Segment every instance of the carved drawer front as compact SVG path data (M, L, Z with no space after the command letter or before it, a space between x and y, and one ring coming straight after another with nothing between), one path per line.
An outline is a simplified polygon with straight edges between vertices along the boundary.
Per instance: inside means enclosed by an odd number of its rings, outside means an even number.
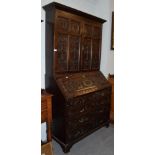
M66 108L66 116L70 117L73 118L71 117L76 117L78 115L85 114L86 113L85 106L85 102L83 98L77 97L78 98L74 99L67 103Z
M108 95L109 92L104 90L102 91L96 92L92 94L89 94L89 95L87 99L87 103L86 101L85 108L87 112L88 110L91 114L92 112L95 113L101 111L105 112L104 111L105 107L108 107L110 103L110 94Z
M101 110L99 111L104 111L109 109L110 103L110 95L108 96L102 97L96 101L96 103L95 110L97 111Z
M109 118L110 114L109 116L109 111L103 111L105 112L101 112L96 115L96 118L95 125L98 126L102 125L108 122L106 121L109 121Z
M66 140L70 142L71 141L75 140L80 137L84 134L83 128L78 128L80 129L72 130L68 130L67 128L66 133Z
M78 127L82 127L80 126L82 125L89 122L90 120L89 115L85 115L81 116L80 117L78 116L77 115L75 119L68 119L66 122L66 124L69 129L73 129L74 127L74 129Z
M85 110L88 111L89 114L91 114L95 112L96 111L96 107L98 102L98 96L97 98L95 93L92 94L89 94L86 99Z
M101 115L100 115L96 117L96 122L95 123L96 127L100 126L107 122L108 118L105 114Z
M97 92L88 94L84 96L77 97L69 101L66 105L66 115L67 117L71 117L71 119L76 117L77 115L80 116L85 114L89 114L97 112L100 110L104 111L104 107L109 107L110 101L110 93L109 89L107 89Z
M79 136L83 136L86 133L92 130L93 128L94 130L95 124L96 126L95 119L92 115L85 115L83 116L78 118L74 120L68 120L68 121L66 125L67 125L66 136L67 134L67 140L73 140L79 137Z

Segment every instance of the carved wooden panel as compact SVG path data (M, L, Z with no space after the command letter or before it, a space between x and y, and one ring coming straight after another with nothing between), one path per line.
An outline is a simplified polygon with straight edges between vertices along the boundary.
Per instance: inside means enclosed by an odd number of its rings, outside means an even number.
M81 70L90 70L91 60L91 38L83 38L82 42L81 55Z
M62 92L66 98L71 98L79 96L93 92L100 90L101 90L108 85L106 78L100 73L102 72L94 71L96 72L84 73L79 73L69 74L58 79L57 82L58 85Z
M64 56L64 59L61 58L61 62L58 62L66 66L63 67L61 64L61 71L65 72L74 71L74 72L79 71L99 70L100 64L100 53L101 33L101 26L96 24L92 22L94 21L85 21L79 18L77 18L73 19L74 15L66 16L68 15L59 12L59 13L56 19L56 27L55 27L57 32L62 33L68 35L68 41L65 46L68 48L68 55L66 56L64 51L62 57Z
M56 64L55 62L56 68L56 72L62 72L67 71L67 61L68 45L68 35L63 34L59 33L58 32L57 38L58 42L57 40L58 48L56 53L55 51L56 57Z
M84 30L84 35L88 37L91 37L92 35L92 25L90 24L86 24L85 22L84 26L83 30L84 28L83 32Z
M89 115L84 115L76 119L72 120L68 120L66 125L67 125L66 135L67 141L72 141L82 136L88 132L89 132L94 129L95 125L95 121L94 117L93 117Z
M100 65L100 40L98 39L93 39L92 44L92 52L93 50L92 55L92 60L91 69L95 70L93 69L99 69Z
M78 71L79 69L79 58L80 54L79 56L80 50L80 38L79 36L75 36L71 35L70 37L69 35L69 62L68 66L69 65L68 67L69 71Z
M95 27L94 25L93 30L93 38L101 38L101 34L102 36L101 32L102 32L100 27Z
M68 32L69 30L69 19L64 17L57 17L56 22L56 27L57 31L59 31Z
M70 32L73 34L80 34L80 28L81 30L80 26L80 22L72 20L70 22Z

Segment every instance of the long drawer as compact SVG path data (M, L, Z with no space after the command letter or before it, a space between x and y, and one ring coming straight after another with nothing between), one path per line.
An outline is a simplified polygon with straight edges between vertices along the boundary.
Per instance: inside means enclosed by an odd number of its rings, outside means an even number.
M68 141L74 140L75 139L79 137L84 135L86 133L94 129L96 124L95 121L96 123L95 117L92 115L84 115L80 117L73 120L68 120L68 122L66 122L66 136L68 137L66 137Z
M107 90L103 90L98 92L87 94L87 95L74 98L67 103L66 105L65 114L67 118L72 119L73 119L78 116L81 117L83 115L87 114L98 113L99 111L103 111L103 113L106 108L109 108L110 104L110 95L109 88L107 92Z

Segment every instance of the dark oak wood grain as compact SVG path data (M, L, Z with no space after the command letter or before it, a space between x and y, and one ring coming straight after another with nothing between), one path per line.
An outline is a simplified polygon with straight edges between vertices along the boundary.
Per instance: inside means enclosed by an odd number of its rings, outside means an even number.
M52 121L52 95L49 94L45 92L42 92L41 97L41 123L46 122L47 124L47 142L50 142L52 139L51 131Z
M106 21L99 18L82 12L74 9L54 2L44 7L46 14L46 71L45 80L46 90L53 94L53 106L52 110L53 118L53 124L52 128L53 134L53 138L61 145L64 152L69 152L72 145L93 132L100 128L104 126L108 127L109 124L111 91L111 86L108 82L104 76L100 71L101 46L102 34L102 24Z

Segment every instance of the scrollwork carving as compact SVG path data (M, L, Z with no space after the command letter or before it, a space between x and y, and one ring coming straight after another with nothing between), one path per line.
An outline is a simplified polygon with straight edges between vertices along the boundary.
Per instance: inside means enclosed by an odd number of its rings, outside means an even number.
M80 23L76 21L73 21L73 19L70 23L70 29L71 33L78 34L80 34Z
M74 70L72 71L77 71L78 70L79 62L79 52L80 44L79 46L80 41L80 37L76 36L70 36L69 39L69 69L70 71Z
M91 68L94 69L99 69L100 65L100 54L99 56L100 51L99 46L100 48L100 40L96 40L94 39L92 43L92 51L93 49L92 56L92 64Z
M89 70L90 69L91 57L91 39L89 38L84 38L83 41L81 54L82 56L82 70Z
M57 24L56 28L58 31L62 31L67 32L69 29L69 20L66 18L62 17L58 17L57 20Z
M66 71L67 69L67 51L68 43L67 45L68 41L68 36L63 34L58 34L58 47L57 58L59 69L58 67L59 71Z

